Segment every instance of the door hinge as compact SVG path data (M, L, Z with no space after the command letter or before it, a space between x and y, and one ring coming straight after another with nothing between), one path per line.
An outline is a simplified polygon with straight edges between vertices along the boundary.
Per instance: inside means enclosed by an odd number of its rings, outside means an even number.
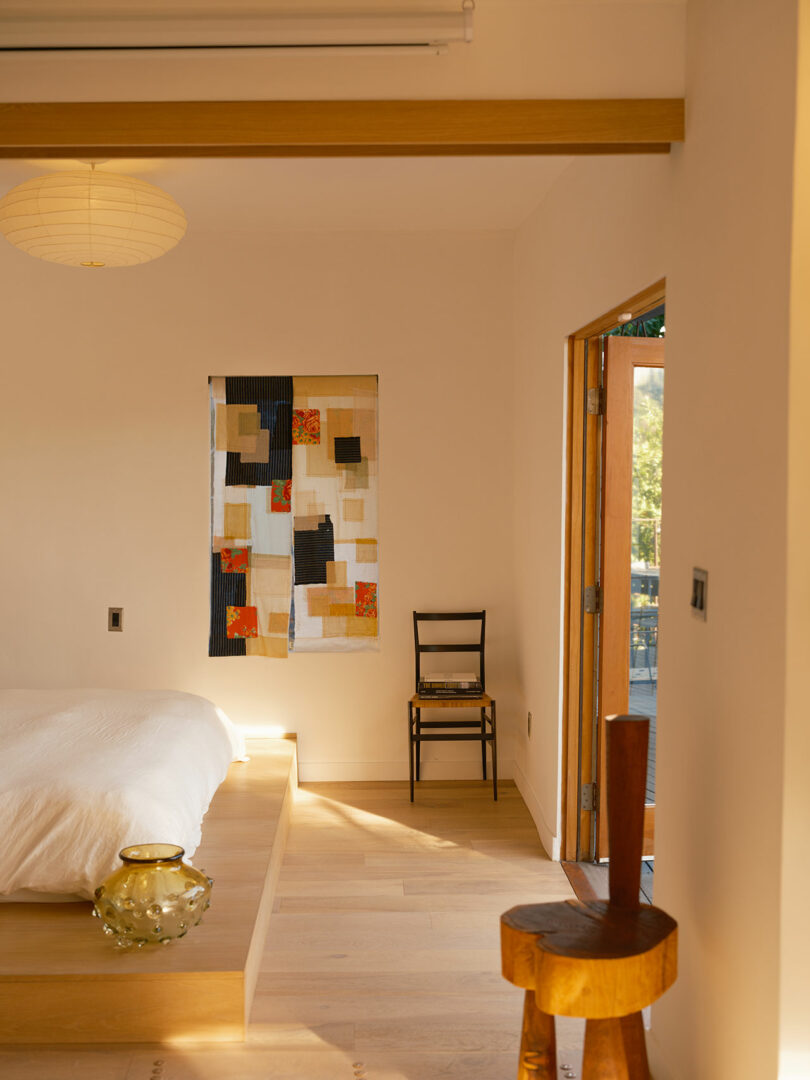
M603 388L596 387L587 389L587 415L593 415L600 416L604 415L605 409L605 392Z
M601 613L601 589L599 585L585 587L584 594L584 609L585 613L595 615Z
M599 807L599 798L598 785L594 783L583 784L581 790L581 809L584 811L597 811Z

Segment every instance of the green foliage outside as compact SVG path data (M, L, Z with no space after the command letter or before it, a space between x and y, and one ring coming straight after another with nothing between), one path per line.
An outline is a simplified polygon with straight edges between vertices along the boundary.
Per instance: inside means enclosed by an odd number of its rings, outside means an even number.
M634 521L632 555L633 562L643 562L650 566L659 566L661 557L660 542L663 415L663 379L660 378L660 388L637 387L635 395L634 416L634 464L632 514Z
M634 396L634 473L632 507L633 527L632 558L634 563L642 562L651 567L660 566L661 556L660 536L663 416L663 372L655 369L642 369L647 376L636 384ZM651 318L631 321L608 332L605 336L661 337L666 317L662 314ZM639 598L643 607L646 598Z
M660 337L665 324L665 317L661 315L647 320L641 319L629 322L607 332L604 336L626 336L649 337Z

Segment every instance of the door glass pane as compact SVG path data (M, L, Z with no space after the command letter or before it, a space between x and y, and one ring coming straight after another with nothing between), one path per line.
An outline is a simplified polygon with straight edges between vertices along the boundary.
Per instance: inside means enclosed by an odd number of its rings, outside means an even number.
M657 707L659 580L661 560L661 502L664 369L637 366L634 371L633 469L631 572L631 591L629 699L630 713L649 716L651 720L647 777L646 803L655 804L656 713Z

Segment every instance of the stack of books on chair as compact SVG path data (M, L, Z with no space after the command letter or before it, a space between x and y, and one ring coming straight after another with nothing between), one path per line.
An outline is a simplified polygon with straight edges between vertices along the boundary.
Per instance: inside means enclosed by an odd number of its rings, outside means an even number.
M421 678L418 685L418 692L420 697L437 699L452 698L479 698L483 692L480 678L473 673L432 673Z

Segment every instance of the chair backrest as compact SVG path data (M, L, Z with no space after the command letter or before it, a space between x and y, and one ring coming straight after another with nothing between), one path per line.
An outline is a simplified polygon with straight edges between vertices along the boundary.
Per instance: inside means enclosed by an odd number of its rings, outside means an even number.
M477 653L479 658L479 671L482 690L485 690L485 638L486 610L467 612L413 612L415 656L415 689L418 693L421 676L421 658L423 653L445 652L450 653ZM423 644L420 640L419 626L421 622L457 622L455 621L480 622L480 636L477 642Z

